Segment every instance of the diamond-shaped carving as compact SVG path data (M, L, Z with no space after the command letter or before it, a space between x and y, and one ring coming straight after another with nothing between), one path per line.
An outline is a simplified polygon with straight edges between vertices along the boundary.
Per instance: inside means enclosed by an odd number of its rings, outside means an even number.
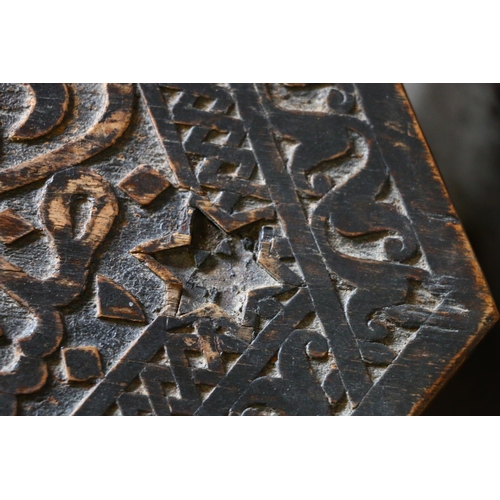
M84 382L101 377L102 375L102 369L98 348L91 346L82 346L80 347L62 349L63 358L66 369L66 376L68 381L77 382Z
M142 205L147 205L153 201L157 196L167 188L170 184L166 178L156 170L147 165L140 165L127 175L118 185L119 187L133 199Z

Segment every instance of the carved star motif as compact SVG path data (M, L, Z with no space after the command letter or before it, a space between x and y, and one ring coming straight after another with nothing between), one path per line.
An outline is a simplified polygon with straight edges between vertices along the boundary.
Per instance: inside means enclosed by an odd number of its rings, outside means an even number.
M275 285L277 280L258 263L253 252L253 242L248 238L237 236L229 236L209 221L203 213L199 212L194 222L194 209L188 207L176 231L165 236L142 243L131 250L132 254L146 265L166 283L166 306L162 312L169 316L183 314L213 302L226 311L231 311L242 320L243 309L248 292L257 287ZM194 224L196 229L192 230Z

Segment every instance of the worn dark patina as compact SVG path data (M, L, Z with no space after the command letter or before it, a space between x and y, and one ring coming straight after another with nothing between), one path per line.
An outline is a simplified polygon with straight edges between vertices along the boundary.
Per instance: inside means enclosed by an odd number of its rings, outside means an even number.
M419 413L496 320L496 308L403 91L397 84L172 84L1 84L0 215L0 410L2 414L149 415L386 415Z

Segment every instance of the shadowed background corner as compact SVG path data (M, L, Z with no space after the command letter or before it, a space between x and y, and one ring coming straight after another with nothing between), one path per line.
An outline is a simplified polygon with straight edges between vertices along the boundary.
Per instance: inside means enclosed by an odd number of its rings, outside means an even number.
M412 83L404 85L423 131L447 186L449 192L483 270L496 302L500 304L500 267L496 261L500 242L500 87L496 84L428 84ZM498 325L488 333L468 359L428 407L423 415L500 415L500 326Z

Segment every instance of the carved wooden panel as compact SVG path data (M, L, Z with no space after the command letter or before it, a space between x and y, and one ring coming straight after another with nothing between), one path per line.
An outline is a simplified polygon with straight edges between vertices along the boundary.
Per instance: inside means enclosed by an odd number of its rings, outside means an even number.
M496 309L401 87L393 84L161 84L1 84L0 89L0 413L28 415L323 415L414 414L420 411L496 319Z

